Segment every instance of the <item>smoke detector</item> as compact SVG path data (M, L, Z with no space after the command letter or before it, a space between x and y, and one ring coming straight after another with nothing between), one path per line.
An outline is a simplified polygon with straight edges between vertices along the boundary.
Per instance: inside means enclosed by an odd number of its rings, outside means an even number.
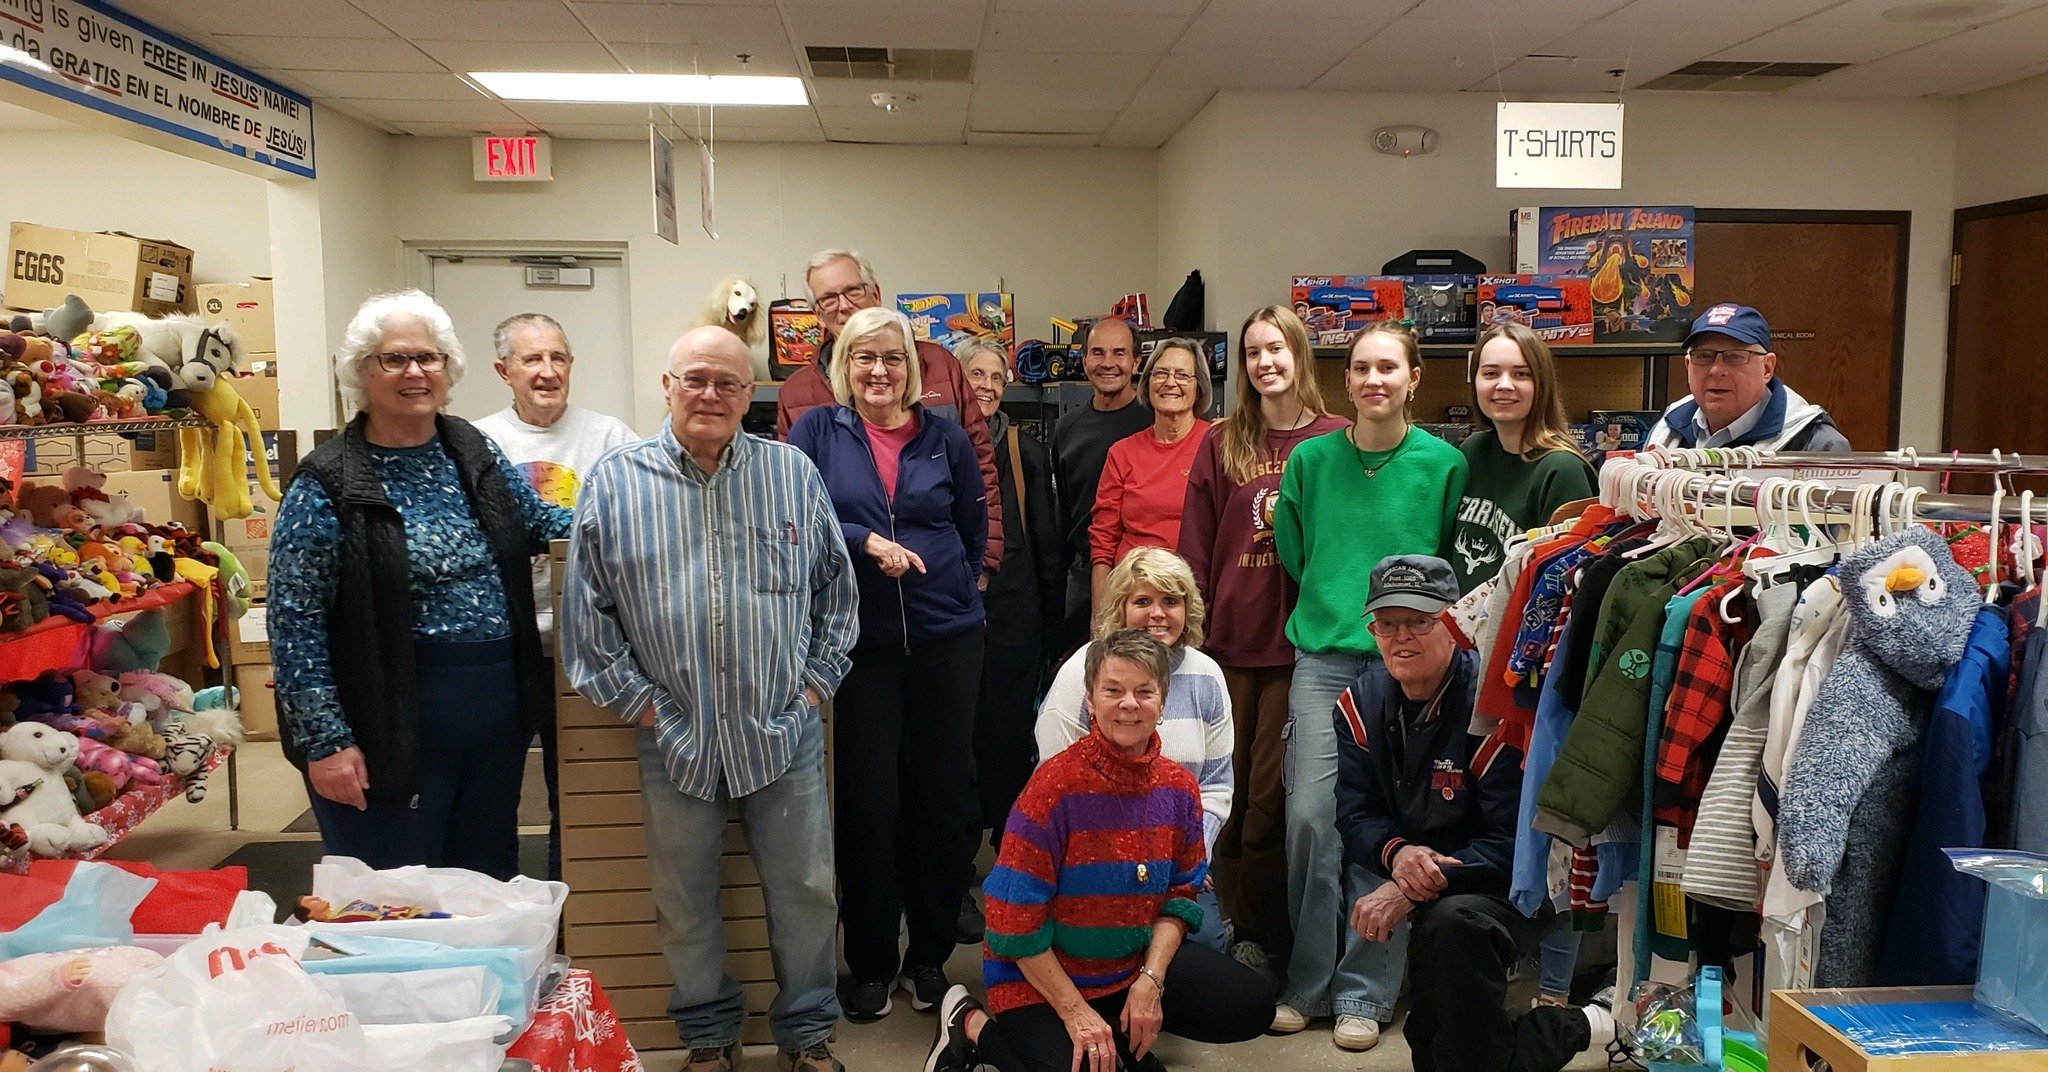
M871 102L877 107L888 113L898 113L918 99L914 94L878 92L871 95Z
M1416 125L1394 125L1374 130L1371 143L1375 151L1385 154L1406 157L1432 154L1437 150L1440 138L1439 132L1433 129Z

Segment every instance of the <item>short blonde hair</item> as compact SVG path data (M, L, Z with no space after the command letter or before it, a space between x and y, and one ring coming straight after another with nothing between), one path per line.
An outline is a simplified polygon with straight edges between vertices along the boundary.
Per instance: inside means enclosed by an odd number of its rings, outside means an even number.
M1204 638L1205 605L1189 564L1175 553L1156 547L1141 547L1133 550L1109 574L1105 583L1101 608L1094 625L1094 635L1100 639L1125 628L1124 606L1132 591L1141 584L1181 599L1185 610L1185 628L1178 646L1199 647Z
M881 306L875 306L857 311L849 318L843 331L835 341L829 375L833 395L840 405L852 405L854 394L851 370L850 354L856 345L868 341L884 331L893 329L901 336L906 354L903 404L907 407L922 397L921 361L917 352L917 342L907 318L897 310Z
M1140 374L1139 387L1139 400L1150 408L1152 404L1151 387L1151 375L1169 351L1179 350L1187 353L1192 363L1197 395L1194 416L1205 419L1214 400L1208 365L1203 346L1198 340L1176 336L1160 342L1146 361Z

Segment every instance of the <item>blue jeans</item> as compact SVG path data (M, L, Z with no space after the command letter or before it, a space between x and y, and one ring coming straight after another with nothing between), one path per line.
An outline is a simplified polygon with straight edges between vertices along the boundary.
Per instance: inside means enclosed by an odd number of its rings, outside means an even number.
M1570 995L1576 968L1581 933L1573 927L1572 913L1561 912L1553 918L1543 936L1539 949L1540 988L1542 993L1566 997Z
M1399 995L1405 941L1374 944L1394 951L1368 950L1353 958L1342 844L1335 826L1337 743L1334 715L1336 699L1374 659L1364 654L1298 652L1289 695L1289 720L1286 735L1286 842L1290 911L1295 934L1282 1001L1307 1016L1353 1015L1389 1022Z
M836 985L833 845L823 759L823 728L814 710L788 771L764 788L733 801L764 894L772 960L778 991L769 1011L774 1040L782 1051L796 1051L827 1039L841 1014ZM742 988L728 973L720 904L719 864L728 812L728 799L706 801L682 794L669 779L653 730L636 732L646 820L646 846L657 913L657 937L674 983L668 1011L686 1048L721 1048L739 1039L744 1013Z

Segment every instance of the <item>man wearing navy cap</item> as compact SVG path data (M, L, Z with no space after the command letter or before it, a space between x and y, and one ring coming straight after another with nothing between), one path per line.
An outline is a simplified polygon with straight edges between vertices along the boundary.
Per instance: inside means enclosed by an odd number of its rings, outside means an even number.
M1803 398L1776 376L1778 357L1771 349L1769 328L1762 314L1748 306L1725 303L1712 306L1694 321L1684 349L1690 395L1668 408L1648 439L1651 444L1668 447L1707 447L1748 446L1771 450L1841 452L1852 448L1825 410Z

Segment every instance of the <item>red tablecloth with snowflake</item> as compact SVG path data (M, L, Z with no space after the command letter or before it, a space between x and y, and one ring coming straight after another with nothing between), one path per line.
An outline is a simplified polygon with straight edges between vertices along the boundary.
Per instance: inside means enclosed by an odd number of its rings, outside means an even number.
M589 970L572 968L537 1010L532 1024L511 1046L507 1056L530 1061L539 1072L643 1072L643 1066L601 987Z
M89 822L104 828L109 836L107 843L93 849L64 854L65 859L88 860L99 857L124 839L147 818L170 801L183 795L187 782L179 776L167 774L160 784L152 786L136 784L117 796L104 807L86 817ZM26 874L30 857L25 848L12 853L0 852L0 872ZM227 749L213 751L207 758L205 768L209 773L226 761Z

